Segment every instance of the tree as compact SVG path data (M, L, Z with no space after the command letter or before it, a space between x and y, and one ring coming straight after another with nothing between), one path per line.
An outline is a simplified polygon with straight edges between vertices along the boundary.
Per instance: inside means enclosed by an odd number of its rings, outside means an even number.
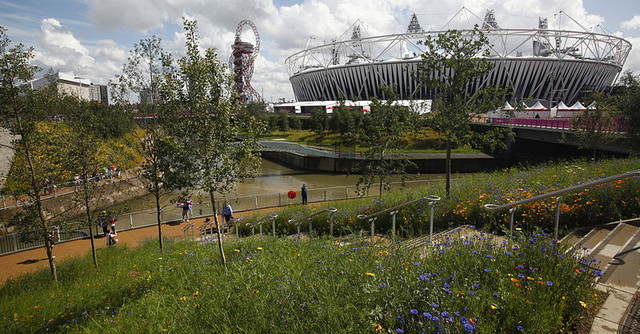
M214 49L208 48L201 52L196 21L183 19L186 41L186 55L178 59L175 74L169 82L175 83L175 95L172 100L183 108L185 115L182 121L176 123L179 127L176 131L185 156L178 170L190 176L185 182L185 188L203 191L208 194L212 205L222 263L226 265L217 210L217 194L226 193L232 190L239 181L258 174L261 159L256 153L258 149L257 133L262 133L262 125L252 117L246 117L244 123L237 122L235 111L239 110L237 95L233 88L233 81L225 63L220 61Z
M376 179L379 183L379 196L382 196L383 188L388 189L392 175L402 175L402 181L406 180L407 170L413 163L397 151L406 145L403 139L406 133L414 129L416 122L416 113L404 106L394 105L395 99L391 90L387 90L387 95L391 97L384 102L375 99L372 101L370 113L364 117L361 131L356 132L357 142L365 148L362 154L364 159L357 169L361 175L357 184L360 195L364 195L366 190L370 188Z
M597 160L597 153L598 147L610 144L619 138L618 129L618 124L615 123L615 118L617 111L611 96L601 93L596 93L594 96L595 105L578 114L571 122L571 126L580 148L592 151L592 155L593 160Z
M477 56L487 54L490 43L482 31L477 26L468 33L455 30L450 30L439 34L435 37L431 36L421 43L425 45L426 50L421 56L421 61L415 74L421 85L435 92L431 113L427 115L428 122L433 129L441 133L445 139L446 157L446 194L450 195L451 171L451 151L453 146L467 144L471 138L470 124L474 114L492 110L501 105L501 97L505 95L505 91L488 85L480 88L473 94L469 93L468 88L492 70L492 64L486 59Z
M51 100L50 90L35 92L31 90L27 83L32 80L38 69L28 63L34 58L34 49L20 44L10 47L11 42L6 34L7 30L0 25L0 110L4 119L9 120L8 127L12 134L21 137L12 145L17 155L21 155L27 161L24 180L26 185L24 189L33 204L24 208L24 212L16 217L15 222L23 226L35 228L35 236L44 242L53 281L58 280L53 253L53 241L50 237L52 222L50 215L46 213L42 205L42 181L52 172L39 164L34 152L45 137L37 135L36 129L38 122L44 120L49 110L45 104ZM44 159L40 159L44 164L49 165Z
M116 81L111 81L112 93L114 99L119 102L128 102L128 91L132 91L138 94L140 99L141 104L155 105L161 77L160 71L161 65L161 59L164 53L161 43L161 39L154 35L150 38L140 40L129 53L128 61L123 66L122 74L116 75Z
M617 98L615 102L623 119L623 124L626 130L626 136L630 141L632 149L634 150L636 154L640 151L640 79L630 71L628 71L621 77L621 83L623 87L622 93Z
M316 109L312 111L311 118L312 129L316 134L321 135L329 128L329 119L327 114L324 109Z
M162 49L161 39L154 37L140 40L129 53L128 61L123 67L122 74L116 76L116 82L110 82L115 91L120 93L115 97L119 105L125 106L129 103L126 92L130 90L140 95L139 113L153 115L150 121L146 122L141 125L144 130L143 136L139 138L140 152L143 157L142 168L142 174L146 189L154 196L156 207L156 220L158 228L159 249L163 248L161 209L162 198L180 186L180 175L171 167L175 159L182 157L177 150L176 141L169 129L174 123L176 111L175 106L166 104L174 94L171 90L180 88L174 86L171 80L173 73L171 56Z
M112 132L108 124L131 123L124 120L117 120L118 116L117 111L112 114L112 120L105 120L105 111L113 110L107 106L73 98L73 104L68 106L64 119L70 130L68 156L68 161L72 164L70 167L74 175L80 176L80 183L77 191L74 195L79 207L84 207L85 223L89 231L93 262L96 268L98 264L94 235L94 228L97 218L95 213L104 208L105 188L98 185L105 166L110 166L113 162L108 154L102 151L101 141L112 136L123 136L118 131ZM129 114L125 118L132 119Z

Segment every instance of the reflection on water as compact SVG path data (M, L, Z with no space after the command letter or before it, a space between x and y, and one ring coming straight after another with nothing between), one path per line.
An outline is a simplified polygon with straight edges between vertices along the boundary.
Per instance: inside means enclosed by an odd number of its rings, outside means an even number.
M226 194L219 194L218 199L224 198L233 199L264 194L285 193L291 190L299 192L303 183L307 185L309 191L320 188L324 188L348 186L354 186L358 181L359 175L352 174L352 175L332 173L321 173L296 170L262 159L262 175L252 179L248 179L243 182L238 184L235 190ZM113 207L114 211L119 212L132 212L155 208L155 203L151 194L137 199L129 201ZM443 174L424 174L411 177L412 180L423 180L439 178L443 178ZM181 191L176 191L172 196L165 196L162 206L170 205L170 201L175 199L181 195ZM196 201L208 201L208 194L196 193L191 197Z
M292 190L299 191L303 183L310 189L355 185L358 181L360 175L351 174L321 173L296 170L262 159L262 176L246 180L238 185L236 189L233 193L223 195L234 197L239 197L280 192L283 193ZM442 178L443 174L426 174L422 175L415 175L410 179L420 180Z

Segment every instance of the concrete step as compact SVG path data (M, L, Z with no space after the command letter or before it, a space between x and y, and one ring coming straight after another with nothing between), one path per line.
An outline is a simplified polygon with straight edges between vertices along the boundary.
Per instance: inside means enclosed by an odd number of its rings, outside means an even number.
M593 267L598 269L604 273L613 261L614 256L621 252L627 244L637 232L638 228L634 226L626 224L617 224L613 230L592 249L588 256L596 260L592 265Z
M584 257L588 257L592 252L592 250L600 244L607 236L614 227L615 226L605 226L597 227L593 229L583 237L575 244L567 250L567 254L575 250L579 250L579 255Z
M611 241L614 241L606 245L599 251L598 255L603 259L608 258L609 260L603 269L604 274L600 279L599 283L603 284L610 287L625 291L629 293L634 294L640 286L640 228L625 224L625 228L620 230L621 236ZM627 237L626 242L623 237Z

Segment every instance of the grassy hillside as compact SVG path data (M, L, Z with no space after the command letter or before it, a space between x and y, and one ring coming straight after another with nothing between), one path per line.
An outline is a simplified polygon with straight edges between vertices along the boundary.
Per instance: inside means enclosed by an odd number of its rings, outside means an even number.
M520 237L512 243L495 243L482 236L464 240L449 240L425 254L403 251L394 247L371 247L367 242L346 244L326 239L297 242L295 238L250 238L226 244L228 267L222 268L216 246L185 241L170 243L162 253L153 242L133 250L117 246L103 251L100 269L93 269L88 258L66 261L60 265L61 283L52 284L46 271L7 283L0 290L0 331L10 333L55 332L158 333L365 333L388 330L399 333L430 333L440 330L450 333L514 333L520 331L535 333L569 331L601 297L593 288L593 280L599 273L588 268L589 259L577 260L563 254L563 248L543 234Z

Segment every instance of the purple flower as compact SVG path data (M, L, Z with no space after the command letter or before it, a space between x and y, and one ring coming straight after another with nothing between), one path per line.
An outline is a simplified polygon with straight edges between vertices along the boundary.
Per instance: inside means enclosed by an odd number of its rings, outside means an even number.
M424 281L428 279L428 276L424 275L420 275L419 278L419 280Z
M518 331L523 332L524 330L525 329L521 326L517 326L517 328L516 328Z
M486 268L485 267L484 272L489 272L492 270L488 268Z
M418 314L418 310L416 309L411 309L410 312L411 314L416 315Z
M404 330L399 328L394 331L397 333L404 333Z
M430 307L434 308L438 308L439 306L439 305L434 303L430 305L432 306Z
M386 283L382 283L378 286L381 288L386 288L387 286L387 284Z
M549 281L548 281L545 283L549 286L552 286L553 284L553 282Z
M428 312L424 312L422 315L429 320L432 320L433 316L429 313Z

